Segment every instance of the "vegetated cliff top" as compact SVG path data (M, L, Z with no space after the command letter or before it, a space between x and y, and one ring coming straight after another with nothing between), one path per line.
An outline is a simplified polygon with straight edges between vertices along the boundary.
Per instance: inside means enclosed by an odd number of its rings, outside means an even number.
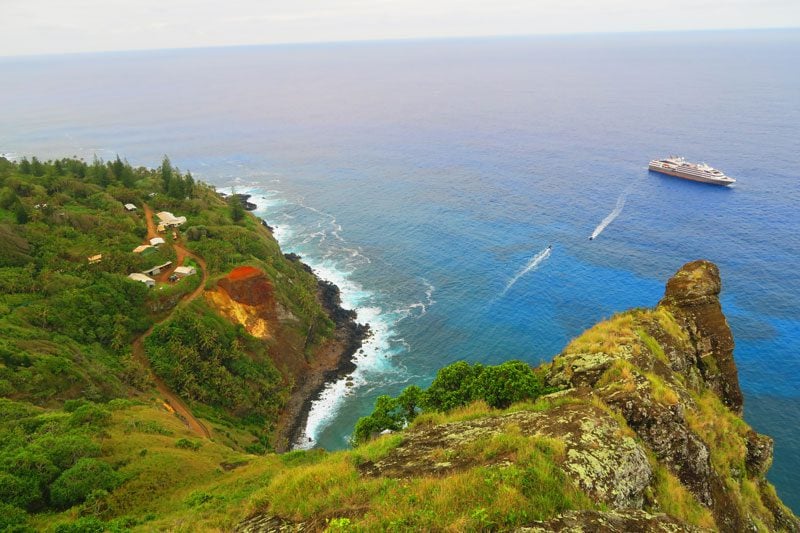
M663 300L654 309L637 309L616 315L576 337L551 363L533 371L543 378L545 388L561 390L499 410L478 401L444 413L423 406L422 414L408 412L409 428L373 439L351 452L327 455L310 453L294 458L302 464L277 474L250 503L254 516L239 525L241 531L267 531L282 527L309 530L332 528L459 530L520 528L533 531L798 531L800 522L781 502L764 476L772 462L772 439L754 432L741 418L742 396L733 355L734 341L718 300L721 285L718 268L707 260L685 264L668 283ZM397 412L387 398L369 421L390 426ZM471 386L472 399L485 394L486 382L476 377ZM466 389L451 383L447 392L455 394ZM427 405L436 405L431 390Z

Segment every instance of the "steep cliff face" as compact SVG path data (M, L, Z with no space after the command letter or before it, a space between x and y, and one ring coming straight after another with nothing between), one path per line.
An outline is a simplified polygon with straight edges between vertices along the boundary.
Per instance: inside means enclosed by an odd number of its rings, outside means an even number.
M772 462L772 439L754 432L741 418L742 397L733 356L734 340L718 301L721 285L718 268L708 261L696 261L683 266L667 284L665 295L657 307L623 312L581 334L544 368L547 384L563 390L500 412L478 403L454 413L420 415L409 428L354 451L355 472L346 474L355 494L363 491L358 512L344 516L335 508L320 507L320 517L346 516L357 526L385 525L386 512L406 524L426 524L425 512L452 514L453 528L505 528L508 523L527 531L800 531L799 521L780 501L764 476ZM462 502L454 500L440 510L408 494L435 483L434 494L463 490L477 495L485 484L493 486L489 495L474 496L476 511L452 511ZM309 530L319 529L319 520L299 521L288 518L295 511L270 507L241 526L242 531L260 531L265 523ZM390 496L401 507L407 499L423 509L404 511L379 507ZM369 487L384 487L370 500ZM548 498L553 505L536 506ZM463 488L476 477L475 486Z
M718 268L708 261L694 261L683 266L668 282L664 297L656 309L630 311L592 328L570 344L553 362L549 376L553 383L590 391L615 413L619 414L656 461L675 477L700 505L711 512L714 526L724 531L755 530L759 528L797 530L799 522L778 503L764 476L772 460L772 440L751 430L741 418L743 400L733 355L734 340L719 303L721 284ZM652 499L648 504L657 507L662 503Z
M673 361L675 371L684 371L690 364L700 371L703 381L730 409L738 414L742 414L743 398L738 379L738 374L733 357L734 343L733 336L722 311L719 299L721 283L717 266L707 261L695 261L685 265L667 284L665 295L659 305L669 310L689 336L693 350L689 350Z
M273 286L262 271L250 266L244 266L233 269L229 274L218 281L216 288L205 292L206 299L224 316L233 322L243 325L251 335L265 340L273 337L277 328L279 319L282 317L288 320L292 318L288 312L281 310L275 300Z
M273 445L279 452L288 449L289 443L295 440L305 420L309 403L326 382L353 370L352 356L360 348L363 338L368 334L368 328L355 322L355 312L341 309L338 288L330 283L318 281L316 298L335 326L333 336L321 345L309 348L308 341L313 335L314 323L307 329L299 329L300 322L276 297L274 285L265 272L250 265L235 268L219 280L215 288L205 291L205 296L210 305L233 323L242 325L250 334L265 341L269 349L270 358L292 387L292 393L278 425ZM300 261L298 256L288 256L290 261Z

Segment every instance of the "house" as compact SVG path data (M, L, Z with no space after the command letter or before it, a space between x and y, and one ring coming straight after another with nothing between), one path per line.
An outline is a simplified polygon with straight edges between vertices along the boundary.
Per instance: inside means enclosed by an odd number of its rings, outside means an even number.
M184 277L196 274L196 270L195 267L189 266L179 266L174 270L174 274L179 277Z
M186 222L186 217L176 217L170 212L163 211L156 214L156 215L160 221L159 227L167 228L180 226Z
M156 247L161 246L159 245L165 244L165 240L163 238L159 237L155 237L149 240L151 246Z
M89 264L95 264L101 262L102 258L102 254L98 254L90 256L87 258Z
M163 270L168 269L171 265L173 261L167 261L166 263L152 267L150 269L142 271L143 274L150 276L155 276L160 274Z
M149 244L142 244L144 245L140 245L135 248L134 247L133 253L138 253L136 254L142 253L153 248L153 246Z
M145 283L148 288L155 288L155 280L152 278L142 273L132 273L128 275L130 279L144 283Z
M130 203L128 203L124 204L124 206L127 211L134 211L137 209L135 205Z

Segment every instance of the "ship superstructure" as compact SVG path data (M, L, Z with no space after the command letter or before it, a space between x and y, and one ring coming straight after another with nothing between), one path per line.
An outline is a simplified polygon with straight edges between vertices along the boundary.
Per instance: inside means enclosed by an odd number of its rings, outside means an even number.
M664 159L659 159L650 161L649 166L649 170L681 178L699 182L725 186L730 185L737 181L733 178L727 176L722 172L704 163L693 163L686 161L683 157L671 156Z

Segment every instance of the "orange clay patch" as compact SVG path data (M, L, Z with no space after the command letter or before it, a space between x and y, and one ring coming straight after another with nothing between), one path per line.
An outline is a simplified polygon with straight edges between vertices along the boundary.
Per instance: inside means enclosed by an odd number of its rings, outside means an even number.
M254 267L250 266L242 266L233 269L227 276L228 280L235 281L263 275L263 273L258 269Z

